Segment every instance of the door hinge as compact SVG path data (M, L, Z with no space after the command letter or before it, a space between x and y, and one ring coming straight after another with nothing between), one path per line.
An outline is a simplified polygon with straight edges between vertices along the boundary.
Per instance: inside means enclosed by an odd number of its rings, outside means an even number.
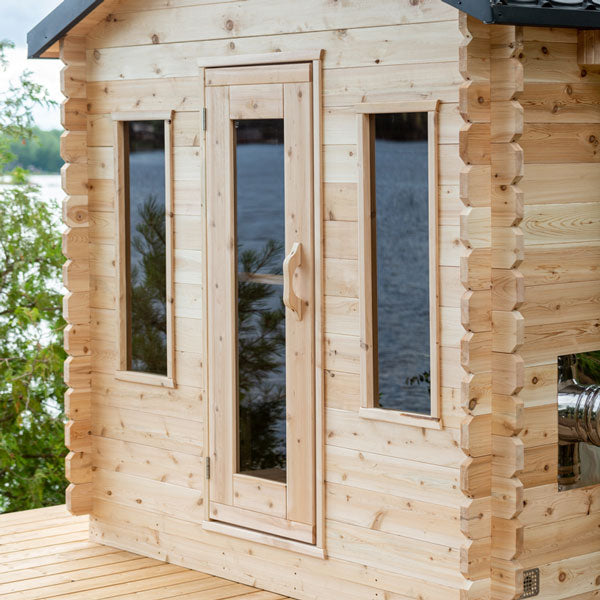
M210 478L210 457L206 457L205 460L205 467L206 479L209 480Z
M206 107L203 107L202 110L202 131L206 131L207 129L207 111Z

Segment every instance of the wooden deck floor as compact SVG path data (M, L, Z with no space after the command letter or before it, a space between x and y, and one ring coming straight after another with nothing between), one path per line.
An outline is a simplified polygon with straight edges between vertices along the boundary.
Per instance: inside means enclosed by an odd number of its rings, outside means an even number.
M97 600L109 598L113 600L155 600L173 598L180 600L278 600L286 597L194 571L88 541L88 517L72 517L63 506L0 515L0 599L5 600Z

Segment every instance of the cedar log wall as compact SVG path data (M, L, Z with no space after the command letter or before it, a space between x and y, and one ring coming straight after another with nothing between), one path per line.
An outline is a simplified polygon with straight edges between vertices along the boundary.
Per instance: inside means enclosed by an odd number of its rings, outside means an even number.
M465 41L460 68L468 81L461 90L461 111L467 123L461 134L461 152L468 165L463 171L461 190L467 209L463 215L463 240L478 236L491 241L491 260L486 260L485 250L472 249L463 264L463 282L485 281L481 265L492 270L492 468L492 598L511 598L520 593L523 569L540 567L540 597L549 600L596 598L600 585L600 537L600 485L558 493L557 487L557 356L600 349L600 322L598 318L600 238L598 103L600 99L600 76L577 65L577 31L566 29L487 26L464 16L461 21ZM479 185L478 175L490 164L491 186ZM463 310L480 312L471 301ZM489 220L483 211L484 206L492 206Z
M361 0L285 2L262 0L107 0L62 42L66 70L64 120L71 152L64 143L67 234L65 240L67 296L69 405L69 501L76 512L92 511L92 539L303 599L324 600L479 600L511 597L520 590L520 566L544 565L541 582L549 600L591 590L590 558L574 555L598 550L594 492L556 493L556 354L600 346L593 315L598 282L580 283L596 278L598 220L592 190L600 178L586 163L595 160L589 143L594 75L581 78L576 63L575 33L524 29L523 49L515 54L515 29L490 36L490 29L467 19L438 0L382 0L367 8ZM204 531L204 387L202 345L202 236L199 57L323 47L323 189L325 388L326 560ZM439 154L442 431L360 419L356 118L351 108L358 102L440 99ZM176 391L116 381L114 160L111 111L174 110ZM517 63L524 65L525 122L521 144L527 165L518 191L520 146ZM490 182L495 165L504 165L502 194L514 199L510 215L494 209L504 204ZM511 389L492 387L492 339L495 364L510 365ZM505 108L514 115L490 145L490 117ZM499 240L503 249L494 259L494 290L507 289L492 301L492 240ZM582 131L575 144L560 134L571 119ZM492 474L502 497L494 497L493 526L499 537L492 546ZM525 260L510 251L522 236L526 244ZM490 77L507 85L490 99ZM495 321L513 336L492 333L492 306ZM524 359L524 383L519 384L519 355ZM525 344L520 347L521 316L525 318ZM547 244L559 238L572 252ZM575 204L561 205L563 188ZM574 547L572 533L587 541ZM519 216L519 197L527 204ZM553 93L563 109L555 111ZM576 165L541 164L571 161Z

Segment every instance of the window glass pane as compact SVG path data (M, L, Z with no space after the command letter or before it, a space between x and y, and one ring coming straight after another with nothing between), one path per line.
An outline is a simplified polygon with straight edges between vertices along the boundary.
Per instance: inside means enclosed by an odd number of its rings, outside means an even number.
M236 142L236 175L238 267L238 379L239 401L239 471L266 478L285 481L286 452L285 313L282 298L283 289L282 266L284 258L284 221L285 217L283 119L268 120L244 120L235 122Z
M403 113L399 114L379 114L374 116L375 135L376 221L376 294L378 362L376 372L378 402L381 407L419 413L430 413L429 246L428 221L428 166L427 113Z
M128 232L127 248L128 256L128 295L127 302L129 347L128 352L129 370L167 375L166 262L165 223L165 154L164 121L135 121L125 123L128 151L126 155L127 228Z

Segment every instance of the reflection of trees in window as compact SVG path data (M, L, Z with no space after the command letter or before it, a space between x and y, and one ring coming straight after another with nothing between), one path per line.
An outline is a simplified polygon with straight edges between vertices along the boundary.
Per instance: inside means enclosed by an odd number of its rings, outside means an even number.
M569 375L574 377L581 383L586 385L593 384L600 384L600 351L590 351L592 352L581 353L576 355L560 356L558 358L559 368L568 365L571 360L574 367L574 373Z
M167 375L166 324L166 270L165 207L155 196L149 195L139 209L137 216L139 220L131 242L132 250L137 254L135 262L132 261L130 277L131 283L131 366L132 370Z
M240 279L238 286L238 338L239 434L240 472L277 468L284 469L286 460L285 451L285 311L282 300L281 287ZM282 250L281 244L270 239L260 252L248 249L239 253L240 272L250 274L281 274L281 264L278 258Z

